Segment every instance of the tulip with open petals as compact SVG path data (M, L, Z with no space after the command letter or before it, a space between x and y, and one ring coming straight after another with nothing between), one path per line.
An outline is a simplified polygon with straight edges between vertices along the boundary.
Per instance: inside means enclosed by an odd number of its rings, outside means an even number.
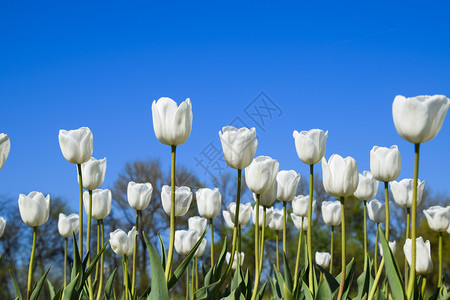
M206 229L208 225L207 219L197 216L193 216L188 219L188 226L189 230L196 230L198 235L202 235L203 233Z
M306 217L308 216L309 199L309 195L298 195L293 199L292 203L293 213L297 215L297 216ZM316 201L314 198L312 205L312 211L316 210L315 209Z
M370 172L364 170L363 174L359 174L359 181L357 190L354 193L355 198L365 201L373 199L376 195L378 191L378 187L379 183L373 176Z
M231 126L225 126L219 134L223 150L224 158L229 167L236 169L244 169L250 165L253 160L255 155L258 142L257 141L255 128L248 129L247 127L238 128Z
M272 188L279 170L279 165L278 161L268 156L257 156L252 162L245 170L245 180L248 187L253 193L258 194L263 194L267 192Z
M395 127L399 135L406 140L415 144L427 142L435 137L441 128L450 104L450 100L446 97L442 95L424 96L419 96L407 98L398 94L393 101L392 110L393 118Z
M190 207L192 201L193 195L189 187L185 186L175 187L175 216L181 216L185 215L188 211ZM164 185L161 190L161 199L163 208L166 214L170 216L171 210L171 187L167 185Z
M49 217L50 205L50 195L45 196L39 192L34 191L27 195L21 194L20 193L18 202L20 214L22 219L25 224L31 227L35 227L40 226L47 222Z
M111 209L112 195L110 189L97 189L92 191L92 210L91 214L93 219L101 220L107 217L110 213ZM89 194L86 190L83 195L84 209L85 207L86 214L88 214L89 206Z
M177 146L185 143L191 132L193 116L192 111L192 107L190 99L188 98L178 106L176 102L170 98L166 97L162 97L157 101L153 101L152 106L152 111L153 125L156 137L162 143L166 145Z
M310 129L312 130L299 132L294 129L293 135L295 142L296 150L299 157L302 162L308 165L313 165L319 162L323 157L325 153L326 143L328 131L324 132L323 130L317 129Z
M278 172L276 179L277 185L278 185L276 198L281 201L285 201L287 202L292 201L295 196L296 190L301 177L300 173L297 173L293 170L283 170Z
M283 229L284 214L282 209L279 209L273 208L272 213L272 217L270 222L268 226L271 230L275 230L278 231Z
M331 254L328 252L316 252L315 256L315 260L318 265L325 269L329 267L331 259Z
M242 204L241 202L239 209L239 214L238 221L241 228L247 224L249 220L251 215L252 209L251 203ZM237 203L233 202L228 205L227 209L222 212L225 222L228 228L232 229L234 228L234 224L236 209L236 204Z
M273 204L277 199L277 192L278 186L276 181L275 181L270 189L265 193L260 195L259 205L262 206L267 207L271 207ZM253 199L256 203L257 197L257 196L254 192L253 194Z
M220 192L217 188L211 189L205 188L201 188L196 191L197 208L200 215L204 218L211 219L216 217L220 214L222 202L222 197Z
M382 182L389 182L393 181L398 178L401 170L401 155L396 144L390 147L391 148L374 146L370 152L370 166L371 172L374 178Z
M389 182L395 203L401 207L406 208L412 208L413 191L413 187L414 179L404 179L398 182L396 181ZM417 191L417 205L421 204L424 187L425 181L418 180Z
M273 208L266 208L266 218L265 227L267 227L270 223L272 219ZM263 221L263 209L265 209L261 206L259 206L259 227L262 227ZM252 221L255 226L256 220L256 205L255 205L252 210Z
M85 127L80 128L75 130L71 130L67 131L62 129L59 132L59 141L61 150L63 155L68 162L75 164L81 164L87 162L91 158L93 151L93 138L92 133L89 128Z
M94 190L99 188L103 184L105 176L107 159L105 158L98 160L93 157L92 156L89 160L81 165L83 178L82 180L83 184L83 188L87 190Z
M58 225L58 230L60 235L65 238L69 238L72 237L78 233L79 229L79 216L76 214L72 214L68 215L68 216L62 213L59 214Z
M433 265L431 257L430 241L428 239L425 243L422 237L418 237L416 240L416 271L418 274L425 275L431 273L433 269ZM411 267L411 255L412 257L411 251L412 241L408 238L405 243L403 250L408 263Z
M432 206L425 210L423 210L423 212L428 222L429 227L434 231L441 232L445 232L449 228L450 222L450 206L445 207L439 206Z
M392 253L395 255L396 247L396 241L389 241L389 243L388 243ZM383 255L383 248L381 243L377 244L379 245L379 251L381 258Z
M136 228L133 225L133 227L128 233L128 234L123 231L122 229L118 229L113 232L110 233L110 244L112 249L116 254L129 256L133 254L134 246L134 241L137 234Z
M341 207L340 202L336 201L323 201L322 204L322 216L325 224L329 226L337 226L341 224Z
M385 222L386 218L385 209L385 204L376 199L372 199L374 200L369 201L367 205L369 219L373 222L377 223L381 223Z
M231 265L232 270L235 270L237 266L237 260L238 254L236 250L233 261L232 266ZM242 252L240 254L240 261L241 267L244 261L245 255L245 254L246 253ZM226 257L226 263L229 264L230 262L231 257L231 253L229 252L227 252Z
M0 239L3 236L7 221L6 223L6 221L3 217L0 217Z
M128 202L131 207L137 211L143 210L147 208L150 204L153 190L152 184L147 182L148 183L141 183L129 182L127 188L127 196Z
M10 140L7 134L1 133L0 134L0 168L1 170L5 163L10 151Z
M298 216L293 213L290 214L290 215L293 222L295 226L298 230L302 230L305 231L307 230L308 222L308 218L306 217L302 217Z
M322 158L323 183L325 191L331 196L336 197L344 197L352 195L356 190L358 186L359 175L356 162L353 158L349 156L344 159L344 158L337 154L333 154L327 162L325 158Z

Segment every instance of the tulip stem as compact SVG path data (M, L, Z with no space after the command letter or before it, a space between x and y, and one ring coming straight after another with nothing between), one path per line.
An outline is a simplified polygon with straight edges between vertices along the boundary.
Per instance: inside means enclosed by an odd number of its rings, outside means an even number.
M241 261L241 227L239 227L238 232L237 250L237 260L240 267Z
M265 234L266 213L266 207L264 207L263 210L263 217L262 228L261 239L260 252L259 267L260 271L258 272L261 274L263 263L264 248Z
M189 278L190 274L189 269L189 263L186 270L186 292L185 299L188 300L189 300Z
M341 300L343 292L344 288L346 271L346 245L345 224L345 197L340 197L341 207L341 249L342 247L341 256L341 281L338 295L337 300Z
M125 294L125 299L128 300L129 297L128 296L129 291L128 282L128 262L127 255L124 255L123 260L124 260L124 264L123 271L124 276Z
M33 237L32 250L30 258L29 270L28 275L27 294L27 299L30 299L32 290L31 289L33 268L35 252L36 245L37 227L33 227Z
M367 202L368 201L364 200L364 209L363 207L364 213L364 271L366 271L367 259L368 250L367 247Z
M334 226L331 226L331 244L330 257L331 255L330 262L331 262L330 265L330 274L332 274L333 268L333 258L334 254L333 256L334 250Z
M442 285L442 232L439 232L439 265L438 282L438 287L440 288Z
M277 230L276 233L276 261L277 269L280 270L279 267L279 234Z
M191 288L190 290L191 300L195 298L193 296L194 294L194 277L195 267L195 263L193 259L192 263L191 280Z
M376 238L376 240L374 252L374 266L375 274L377 273L378 267L378 248L379 235L380 223L377 223Z
M383 257L380 263L379 269L377 273L376 271L376 276L373 283L372 288L369 294L368 300L372 300L374 296L376 290L378 286L378 282L379 282L384 265L385 262L384 257Z
M209 219L210 225L211 243L210 251L211 261L211 269L214 265L214 238L213 223L213 219L211 218Z
M419 168L419 158L420 142L415 145L415 157L414 161L415 161L414 167L413 198L412 204L411 225L411 238L412 242L411 253L411 263L409 279L407 294L407 298L408 300L412 298L414 288L416 269L416 226L417 204L417 188Z
M137 237L138 235L136 234L134 241L133 259L132 274L132 282L131 293L133 297L135 293L135 289L136 271L136 265L137 247ZM136 232L139 232L139 210L136 210Z
M103 275L104 254L105 253L102 253L100 257L100 267L99 282L98 287L97 300L100 300L101 295L102 291ZM98 226L100 226L101 236L101 242L99 240L99 243L101 243L101 248L102 247L104 246L104 228L103 219L100 220L98 220Z
M255 281L251 300L255 300L257 294L260 276L259 267L259 215L259 210L260 194L256 194L256 203L255 210L256 214L255 219Z
M422 280L421 295L423 300L424 299L425 299L424 295L426 287L426 282L427 280L425 276L424 276Z
M198 274L198 259L199 258L195 257L195 285L196 289L194 290L198 290L199 285Z
M63 290L66 287L67 283L67 254L68 242L68 238L65 238L65 242L64 255L64 286Z
M314 186L314 166L312 163L310 166L310 188L309 197L308 218L307 241L308 260L309 268L309 288L312 295L314 295L314 283L313 279L312 256L312 221L312 209Z
M89 199L88 216L87 237L86 245L87 259L87 266L91 265L90 264L90 236L91 230L92 210L92 190L89 190ZM89 299L92 300L94 299L94 295L92 285L91 275L89 275L88 280L88 285Z
M83 188L82 175L82 171L81 164L77 164L78 173L79 189L79 240L79 244L78 242L79 248L79 254L81 261L83 258Z
M98 254L100 251L100 226L98 220L97 223L97 250L96 254ZM96 266L94 281L94 282L98 279L99 263L97 263Z
M287 202L285 201L283 201L283 252L285 256L287 255L286 248L286 232L287 214Z
M295 269L294 270L295 274L294 279L294 285L293 290L295 290L297 285L298 277L299 271L298 273L299 265L300 255L301 251L302 237L303 229L302 231L303 225L303 216L301 219L301 226L299 234L297 252Z
M384 182L385 192L385 208L386 218L385 229L385 233L386 241L389 241L389 230L390 224L389 220L390 218L389 195L388 182Z
M411 213L410 208L407 208L407 214L406 227L406 231L405 242L409 237L410 223L410 219ZM408 281L408 263L405 255L404 263L405 265L404 270L405 274L404 275L405 279L405 283L409 282Z
M170 241L168 255L168 261L166 265L165 274L166 282L169 282L171 275L173 260L174 249L175 235L176 220L175 219L175 174L176 152L176 145L172 145L171 148L171 202L170 225Z

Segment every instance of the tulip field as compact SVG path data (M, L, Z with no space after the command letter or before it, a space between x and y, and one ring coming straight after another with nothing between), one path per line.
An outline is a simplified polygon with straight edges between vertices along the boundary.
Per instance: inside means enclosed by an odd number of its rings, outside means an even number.
M420 148L423 143L431 141L440 131L450 104L450 100L442 95L410 97L396 96L392 105L393 122L400 137L413 144L414 161L403 161L397 145L373 147L370 151L370 170L359 170L356 159L335 154L325 157L328 132L320 129L293 132L293 143L301 163L309 166L309 195L297 195L301 174L293 170L280 170L278 160L268 156L255 156L258 140L255 128L224 126L218 135L222 146L224 160L237 179L233 184L237 197L223 210L222 192L219 187L195 188L175 185L177 153L191 134L193 114L190 98L179 104L166 96L152 103L152 118L155 136L171 156L170 185L161 186L159 210L170 220L166 236L148 236L142 229L142 215L151 203L155 182L128 182L126 193L128 203L135 213L135 222L109 232L105 230L111 211L113 197L110 189L102 189L108 160L93 158L93 134L88 127L59 131L59 143L62 155L68 162L67 168L76 167L79 190L78 212L67 215L59 213L58 230L64 250L64 261L53 263L65 266L61 270L62 285L52 283L47 276L54 271L49 265L44 273L35 268L39 256L35 244L47 234L37 229L48 221L52 203L51 197L36 191L18 196L18 208L22 220L32 234L26 290L21 290L14 273L10 269L10 281L1 283L0 289L7 288L14 290L15 299L43 299L43 290L48 288L51 299L137 299L179 299L172 291L183 283L186 289L180 299L235 299L245 300L268 299L355 299L359 300L388 299L450 299L450 286L443 267L443 257L448 257L441 244L450 236L450 207L432 206L423 201L425 180L419 179ZM361 201L361 209L356 213L363 218L363 250L358 255L364 263L357 274L355 258L347 254L350 246L347 238L355 229L346 224L353 217L345 214L350 201ZM316 204L314 192L317 185L323 185L323 189L334 200L320 202L321 214L314 217L323 219L331 238L325 252L312 251L317 241L312 229ZM137 259L143 254L136 250L139 237L144 239L150 263L149 280L137 280ZM405 213L406 219L396 221L405 224L406 232L402 242L392 239L391 208L395 205ZM214 227L220 217L232 238L215 247ZM11 143L8 134L0 133L0 170L7 161ZM433 244L418 229L418 215L424 216L430 229L438 238L438 245ZM113 270L105 267L105 255L114 255L122 260L122 266ZM415 167L411 178L399 179L402 164L410 164ZM7 216L0 217L0 239L9 230ZM251 202L241 200L243 183L252 194ZM186 222L182 218L193 205L198 213ZM298 240L289 240L286 229L295 226ZM437 274L437 284L427 291L427 282L432 274ZM316 168L321 168L322 182L314 181ZM377 228L374 236L367 233L369 221ZM271 253L266 245L275 239L275 253ZM252 226L251 237L245 236L244 226ZM380 186L383 190L384 198L375 199ZM374 250L368 250L369 239L373 239ZM269 273L264 273L264 264L272 266ZM428 208L419 212L418 205L422 203ZM404 262L404 269L399 267L399 256ZM296 252L287 246L295 242ZM183 259L177 262L174 258L175 253ZM437 253L438 260L432 260L432 253ZM201 259L208 252L209 260ZM243 263L250 260L252 268ZM244 249L252 249L251 255ZM0 252L0 266L3 257Z

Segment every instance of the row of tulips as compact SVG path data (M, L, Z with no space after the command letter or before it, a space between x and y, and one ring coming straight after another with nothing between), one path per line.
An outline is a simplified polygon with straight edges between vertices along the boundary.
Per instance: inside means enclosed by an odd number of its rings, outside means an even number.
M189 218L188 230L176 230L176 218L185 215L191 205L193 194L190 187L175 187L175 166L177 146L184 144L190 135L193 117L191 100L187 100L178 105L171 98L161 98L152 104L153 125L156 137L162 143L171 147L171 185L164 185L161 190L162 207L171 220L168 254L161 240L162 272L152 263L152 282L165 282L166 289L172 287L186 267L189 275L189 261L193 259L192 269L197 269L197 259L203 255L206 247L205 237L209 222L211 237L211 271L217 281L204 289L192 286L185 294L194 298L202 293L212 300L223 292L223 285L232 270L239 279L243 257L240 232L253 214L255 262L253 288L242 294L245 299L258 299L263 296L265 284L259 289L263 262L266 227L283 233L283 258L287 257L287 203L292 203L291 219L299 231L299 241L293 282L285 288L278 288L283 298L306 296L318 297L326 277L317 283L312 250L312 214L316 202L314 198L314 165L321 162L324 190L339 201L322 202L322 218L332 228L330 253L315 253L315 262L323 273L330 266L329 273L332 277L333 235L335 226L341 225L341 272L336 279L341 280L333 294L338 300L348 297L347 275L345 202L351 195L364 202L364 244L365 270L371 263L367 248L367 215L378 227L375 245L375 278L372 287L366 291L366 299L373 299L383 270L386 269L390 289L385 288L385 295L412 299L417 285L416 274L425 275L433 271L429 244L416 234L417 206L420 202L424 183L418 179L419 149L421 144L434 138L442 126L450 101L443 95L410 97L396 96L393 105L394 124L401 137L415 144L415 165L414 178L396 182L401 170L401 156L397 146L385 147L374 146L370 153L370 171L359 172L354 158L333 154L327 161L324 157L328 132L318 129L293 133L297 154L301 161L310 166L309 196L295 195L301 175L293 170L279 170L279 161L267 156L255 156L258 143L255 129L226 126L219 133L225 160L229 167L237 170L237 198L222 213L226 225L233 230L231 250L214 262L214 238L213 219L220 214L222 198L218 188L196 190L197 206L200 217ZM80 197L78 215L60 215L58 229L64 238L67 252L67 239L79 233L78 256L83 259L83 207L88 217L86 236L86 266L99 266L99 283L93 285L90 272L86 274L79 294L91 300L101 298L103 283L103 252L108 243L103 240L103 220L111 211L111 191L101 189L106 173L106 158L99 160L93 158L93 134L87 127L59 132L59 140L62 153L66 160L77 166ZM136 243L139 232L139 214L150 204L153 188L151 184L130 182L127 191L129 204L136 212L136 222L128 234L119 228L110 234L109 244L116 254L124 256L124 298L136 299L135 285ZM389 218L390 214L389 185L396 203L407 210L406 230L406 242L403 249L410 268L405 270L405 282L400 288L393 283L402 282L402 278L392 272L392 254L396 247L395 241L389 241ZM37 192L19 196L19 207L23 222L33 228L33 246L30 260L27 293L28 300L32 295L33 265L37 228L48 220L50 197ZM450 207L435 206L423 211L430 228L439 232L439 279L438 288L442 288L442 232L450 232ZM96 256L91 262L91 219L97 220L99 229ZM9 154L10 143L7 134L0 136L0 169ZM306 231L307 260L304 273L300 272L299 256L303 231ZM246 185L253 194L254 205L241 203L241 190L242 170ZM174 251L186 257L180 267L174 270L173 263ZM380 181L384 183L385 198L383 203L375 199ZM131 288L128 277L128 259L133 256ZM283 210L272 208L277 199L282 203ZM378 267L377 251L379 237L381 262ZM271 284L280 284L285 280L276 274L276 279ZM277 267L275 272L279 272L278 237L277 233ZM62 296L66 288L66 261ZM227 266L223 273L220 268L223 263L226 258ZM157 288L152 286L152 292L148 295L155 297ZM4 220L0 221L0 234L4 229ZM285 278L288 267L284 258ZM384 234L379 223L385 223ZM384 249L383 244L391 246Z

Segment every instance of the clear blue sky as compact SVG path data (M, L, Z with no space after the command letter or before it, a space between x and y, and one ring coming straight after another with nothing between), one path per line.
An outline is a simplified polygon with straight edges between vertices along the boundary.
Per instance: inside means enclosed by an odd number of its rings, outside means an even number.
M94 157L108 159L105 187L110 187L127 161L152 157L169 160L169 147L158 142L154 134L151 116L151 102L162 96L171 97L179 103L187 97L192 99L194 119L192 133L186 144L179 147L178 161L194 168L202 150L212 142L219 146L218 130L237 118L257 128L259 139L257 155L269 155L279 160L281 169L295 169L308 178L308 168L301 163L296 154L292 131L319 128L329 131L326 158L335 153L356 158L360 172L369 169L369 152L374 145L385 146L398 145L403 157L403 168L399 179L412 177L413 146L399 137L393 125L391 107L395 95L445 94L450 97L450 25L448 21L449 1L361 2L338 1L309 3L256 1L160 3L111 1L95 2L28 2L4 1L0 6L0 130L11 137L11 153L0 175L0 194L17 200L19 194L36 190L62 197L77 207L76 169L63 158L58 144L58 130L89 126L94 133ZM434 191L450 193L448 174L450 166L450 120L446 120L439 135L422 147L420 175ZM262 127L257 118L253 120L245 113L259 106L252 100L264 91L279 109ZM197 166L197 175L203 176L203 170Z

